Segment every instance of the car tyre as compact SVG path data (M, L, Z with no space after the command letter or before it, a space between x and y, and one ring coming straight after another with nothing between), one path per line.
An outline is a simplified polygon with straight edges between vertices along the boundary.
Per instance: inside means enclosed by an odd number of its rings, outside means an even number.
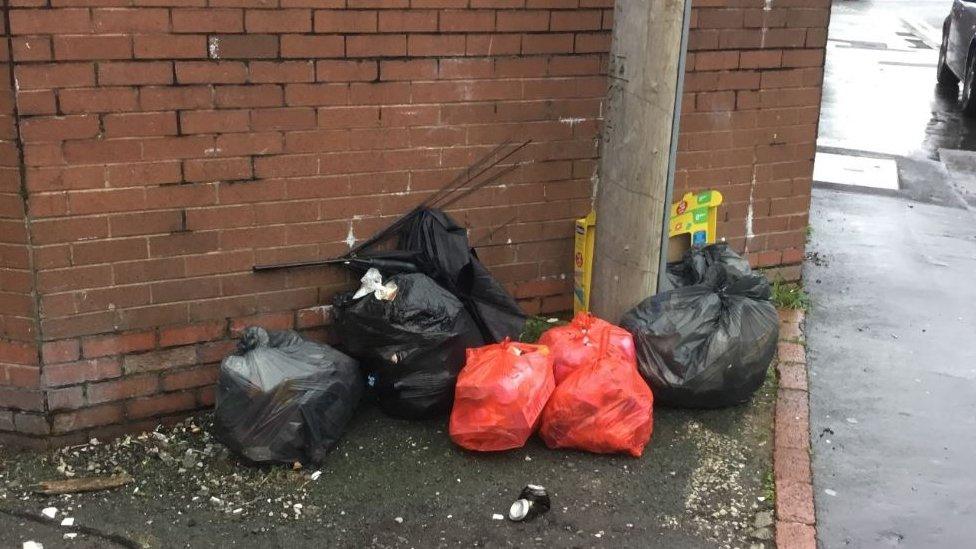
M963 85L961 107L962 112L968 117L976 117L976 93L974 93L974 86L976 86L976 56L970 55L967 64L967 68Z
M944 25L942 36L942 43L939 52L939 56L937 70L937 83L940 89L945 90L954 90L958 91L959 79L952 71L947 64L948 32L948 25Z

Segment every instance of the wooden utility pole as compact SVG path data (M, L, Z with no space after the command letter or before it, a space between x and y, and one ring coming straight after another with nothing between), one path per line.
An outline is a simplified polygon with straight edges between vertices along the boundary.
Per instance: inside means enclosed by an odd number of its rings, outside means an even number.
M656 291L662 258L663 235L673 175L683 75L687 5L692 0L616 0L608 95L596 197L596 236L590 307L594 314L616 323L623 313Z

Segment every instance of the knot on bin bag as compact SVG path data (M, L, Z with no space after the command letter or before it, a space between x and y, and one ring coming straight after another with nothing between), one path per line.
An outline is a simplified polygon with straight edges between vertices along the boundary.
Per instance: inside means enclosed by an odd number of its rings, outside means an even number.
M270 339L268 333L264 328L257 326L250 326L245 329L238 344L238 349L241 355L258 347L268 347Z

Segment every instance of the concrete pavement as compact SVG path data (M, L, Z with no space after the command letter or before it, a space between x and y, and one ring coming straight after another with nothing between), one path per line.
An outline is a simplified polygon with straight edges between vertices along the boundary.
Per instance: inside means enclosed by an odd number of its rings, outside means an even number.
M834 2L826 64L824 96L818 152L877 162L879 175L886 161L896 168L893 190L815 182L810 218L812 233L803 279L814 304L806 319L807 357L810 372L811 438L819 543L821 547L970 547L976 534L976 481L969 465L976 446L976 350L973 346L976 254L976 163L976 123L961 116L955 97L935 92L938 33L951 2Z

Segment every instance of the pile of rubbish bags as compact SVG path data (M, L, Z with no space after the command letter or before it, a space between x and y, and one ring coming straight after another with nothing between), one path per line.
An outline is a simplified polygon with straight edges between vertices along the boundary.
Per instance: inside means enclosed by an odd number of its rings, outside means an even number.
M395 267L386 273L367 267L360 290L335 297L335 326L341 352L326 345L303 340L296 332L267 332L254 326L244 332L239 351L223 360L218 384L215 435L230 448L253 462L319 461L335 446L368 387L384 412L394 417L412 419L449 416L449 435L455 444L470 451L493 452L521 448L536 431L547 446L601 453L623 453L640 458L653 432L653 405L711 408L744 403L762 384L777 344L778 320L767 281L724 244L691 249L680 263L669 266L668 275L675 288L647 298L625 315L619 327L582 311L567 325L550 328L534 345L517 341L525 317L515 302L476 259L463 230L441 212L420 209L404 226L397 251L384 252Z

